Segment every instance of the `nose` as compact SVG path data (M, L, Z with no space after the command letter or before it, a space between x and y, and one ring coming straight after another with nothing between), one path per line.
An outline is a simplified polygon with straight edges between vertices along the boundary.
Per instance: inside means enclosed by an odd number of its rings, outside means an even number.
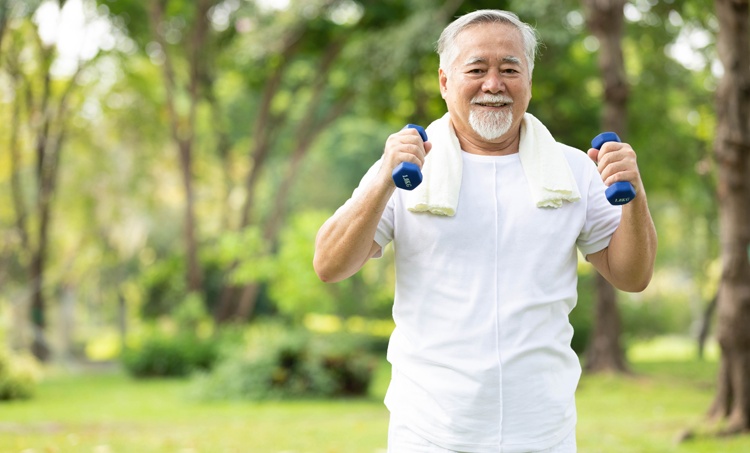
M488 71L487 76L482 85L482 91L490 93L496 93L504 91L505 86L500 76L500 74L495 71Z

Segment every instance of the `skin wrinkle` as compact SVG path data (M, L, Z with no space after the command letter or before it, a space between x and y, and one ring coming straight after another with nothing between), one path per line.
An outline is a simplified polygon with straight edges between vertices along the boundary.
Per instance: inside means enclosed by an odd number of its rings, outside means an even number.
M445 100L451 115L453 126L462 149L469 153L481 155L505 155L517 153L520 140L520 126L531 97L531 79L524 55L523 36L517 28L508 24L499 23L478 25L466 29L457 36L455 41L456 61L466 62L451 68L450 79L444 70L439 70L441 94ZM486 112L499 111L476 105L471 102L475 97L480 99L488 95L501 95L512 100L509 106L503 107L512 111L512 122L506 133L491 140L487 140L469 126L471 110Z
M467 60L464 64L464 66L468 66L477 63L488 63L487 60L481 57L472 57ZM520 65L523 63L518 58L511 56L506 56L501 59L502 62Z

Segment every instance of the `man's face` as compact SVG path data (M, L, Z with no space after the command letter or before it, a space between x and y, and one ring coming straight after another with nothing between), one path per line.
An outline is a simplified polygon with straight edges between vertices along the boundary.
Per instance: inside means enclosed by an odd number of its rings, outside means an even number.
M471 27L461 32L456 38L457 56L451 64L449 76L440 69L440 85L442 96L446 101L454 126L460 134L468 134L478 141L499 143L507 140L516 134L531 97L531 81L525 57L521 32L511 25L505 24L486 24Z

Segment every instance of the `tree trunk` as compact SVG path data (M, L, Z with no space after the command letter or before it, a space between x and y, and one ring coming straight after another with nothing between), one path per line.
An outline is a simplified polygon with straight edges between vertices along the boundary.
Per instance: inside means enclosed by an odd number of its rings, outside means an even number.
M698 358L703 360L705 345L709 333L711 321L713 317L713 314L717 305L718 293L717 293L705 309L702 318L698 338Z
M187 118L181 118L175 107L175 93L178 87L167 43L158 32L157 27L162 22L166 6L165 2L158 0L151 0L150 21L152 36L162 47L165 57L163 72L172 137L178 148L185 198L185 214L184 235L186 247L187 274L186 279L188 291L201 291L203 286L203 276L198 260L198 242L196 237L195 202L192 171L192 150L194 142L196 109L199 99L198 87L202 69L201 64L208 24L207 12L212 4L212 0L200 0L197 5L196 18L192 28L189 53L189 78L187 86L190 102Z
M127 307L126 300L121 289L118 293L118 328L120 336L121 344L121 350L124 351L127 347L127 335L128 331L127 314Z
M60 300L60 310L59 314L60 330L60 356L66 360L70 360L74 359L74 343L75 321L76 289L70 285L64 285L62 292L62 296Z
M350 104L351 97L345 97L331 108L327 116L320 121L306 121L299 127L296 135L299 139L295 150L288 165L286 174L279 188L273 210L264 230L264 240L270 244L271 253L275 252L275 246L285 213L286 204L289 194L305 156L318 136L323 131L335 120L341 116ZM237 307L236 318L241 321L250 319L257 304L260 286L256 281L245 286ZM315 109L325 88L319 85L318 90L311 103L311 107L306 118L313 118Z
M717 129L714 149L719 168L717 194L720 208L722 272L717 304L718 324L717 336L722 353L716 398L707 415L715 420L727 417L726 433L736 433L750 430L750 328L750 258L747 253L750 242L750 147L750 10L748 0L715 0L720 27L717 42L717 48L725 73L720 83L716 97Z
M612 371L619 372L626 372L627 368L623 352L619 342L619 335L621 327L614 287L597 272L596 285L595 325L593 333L586 351L586 370L590 372Z
M182 177L186 197L185 216L185 227L184 232L187 251L188 274L187 279L189 291L200 291L202 288L202 272L198 260L198 248L196 236L195 207L195 200L193 188L192 165L192 139L179 142L180 158Z
M32 291L31 296L31 314L33 338L31 347L31 351L39 360L44 361L48 360L51 352L45 338L46 318L45 314L46 304L43 291L44 283L44 267L46 255L46 244L44 248L35 252L32 258L29 277ZM46 238L39 238L46 242Z
M627 107L628 89L625 74L621 42L623 27L623 8L626 0L583 0L589 29L599 41L598 64L604 84L604 109L601 122L602 130L617 133L621 138L625 135L627 119ZM592 372L606 371L619 372L627 372L626 360L619 342L621 325L616 300L616 293L612 285L597 272L596 277L595 328L586 353L586 370Z

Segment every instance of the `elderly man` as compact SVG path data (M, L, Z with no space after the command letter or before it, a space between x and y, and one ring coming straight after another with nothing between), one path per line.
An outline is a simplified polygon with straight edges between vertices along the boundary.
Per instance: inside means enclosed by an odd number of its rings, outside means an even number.
M388 137L382 159L372 167L350 199L319 229L313 267L324 282L336 282L355 274L369 259L379 257L389 241L394 243L397 279L393 314L396 324L387 353L394 370L385 402L390 411L389 452L506 452L576 452L574 394L581 372L578 359L570 347L573 330L567 318L576 303L577 249L616 287L626 291L642 291L651 279L656 249L656 236L632 147L613 141L588 154L555 142L543 124L526 112L530 99L536 43L535 31L511 13L486 9L460 17L444 30L438 43L440 88L449 113L426 128L429 141L423 143L416 130L408 128ZM402 161L420 165L425 181L413 191L396 190L391 173ZM605 187L619 181L630 181L638 195L623 207L610 205L604 195Z

